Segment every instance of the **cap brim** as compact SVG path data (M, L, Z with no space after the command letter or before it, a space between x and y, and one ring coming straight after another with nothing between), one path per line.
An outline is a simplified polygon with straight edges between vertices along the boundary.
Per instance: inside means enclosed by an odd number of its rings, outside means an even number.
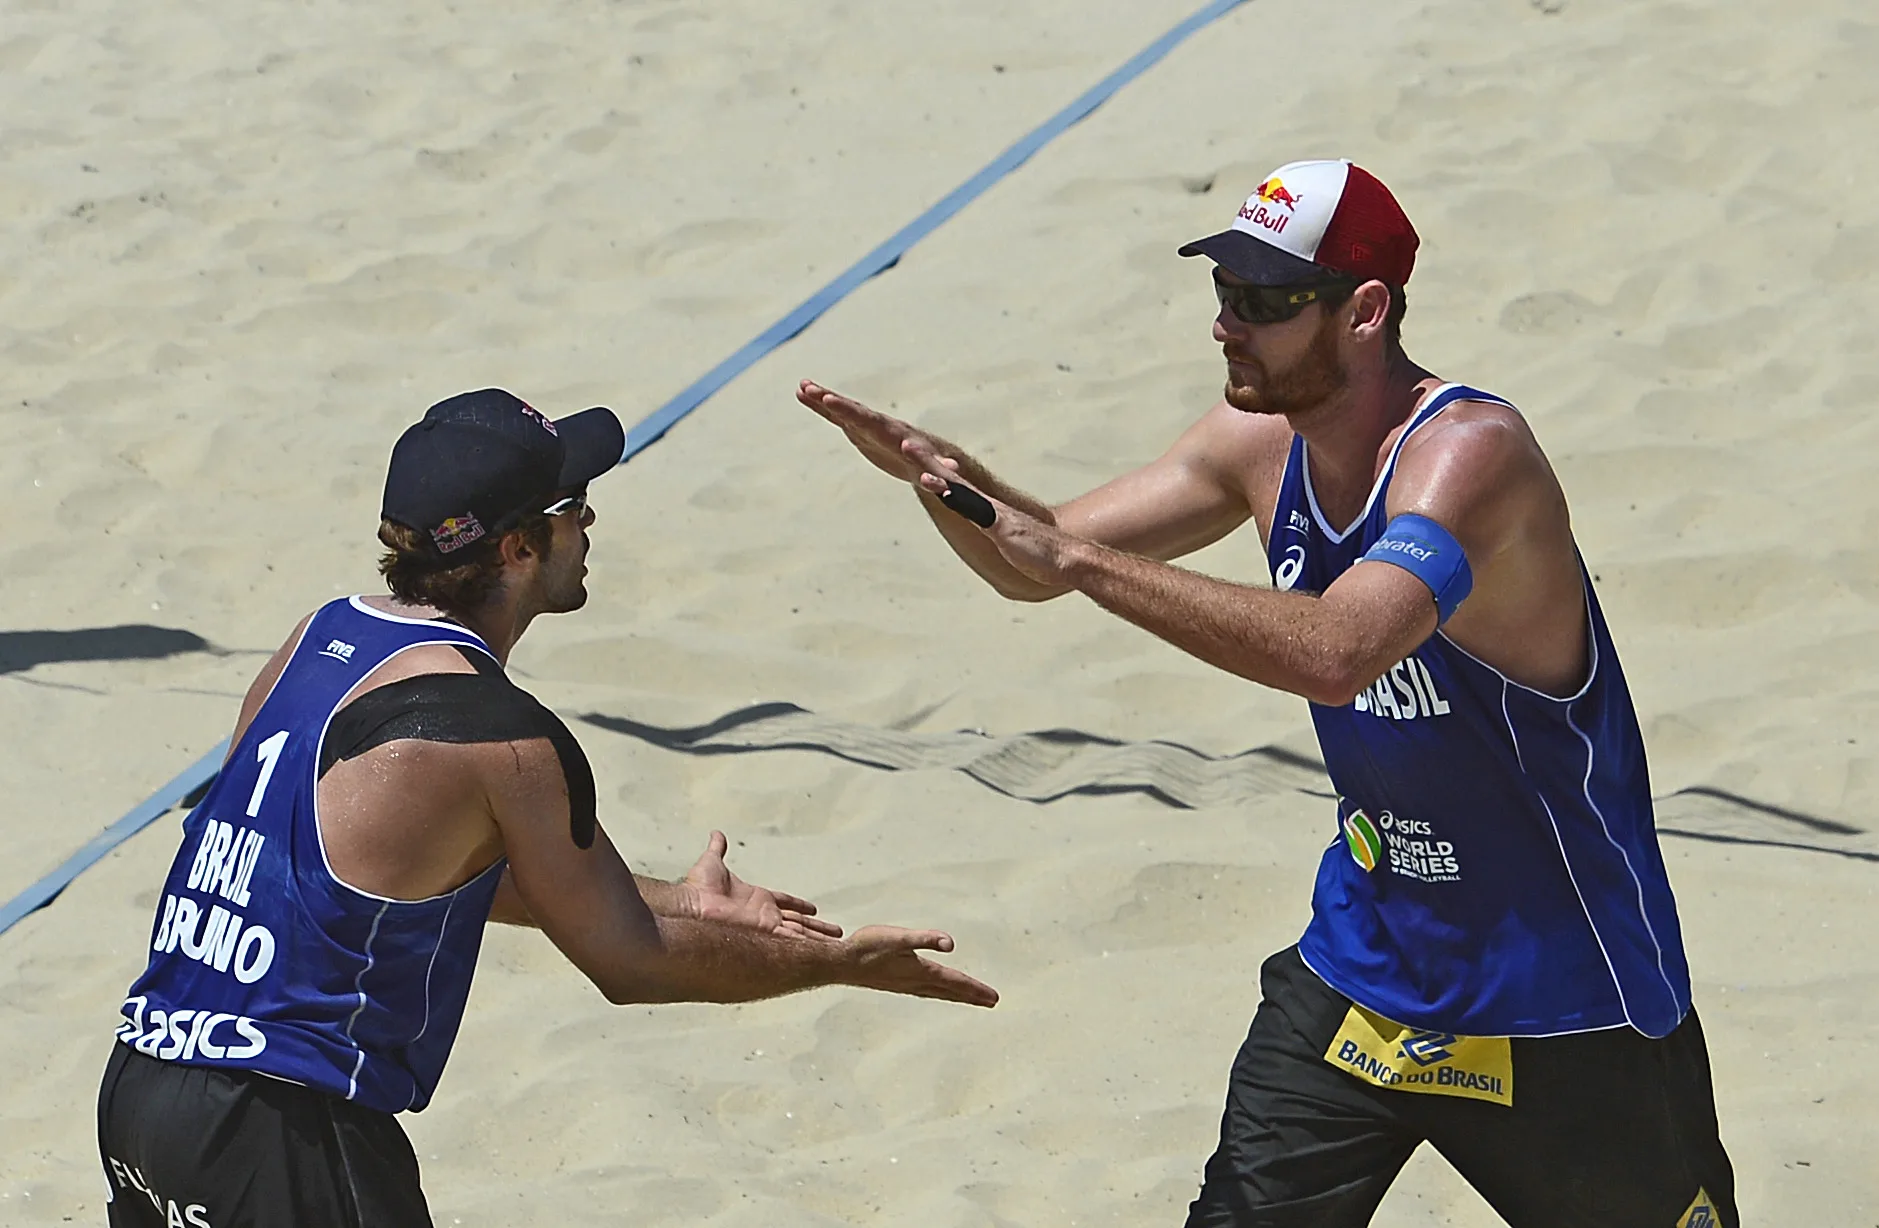
M610 470L619 463L624 450L625 432L617 416L609 408L595 407L555 421L555 427L564 447L564 459L559 482L560 490L583 486Z
M1254 285L1286 285L1321 277L1327 272L1325 268L1239 230L1230 229L1181 246L1178 253L1182 257L1205 256L1235 275Z

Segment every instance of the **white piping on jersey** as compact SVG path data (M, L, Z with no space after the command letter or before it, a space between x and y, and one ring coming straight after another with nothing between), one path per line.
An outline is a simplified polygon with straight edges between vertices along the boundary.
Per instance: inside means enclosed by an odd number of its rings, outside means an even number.
M336 702L322 726L309 767L313 779L310 793L316 842L320 852L323 866L332 882L356 895L379 903L403 905L424 904L452 897L476 884L491 871L503 866L505 859L500 857L483 871L455 889L415 900L398 899L363 890L345 881L333 870L325 848L319 813L318 790L318 765L331 721L345 704L346 697L352 693L350 688ZM462 641L445 639L415 642L400 647L375 664L366 676L409 649L437 645L457 646ZM403 622L419 621L419 625L428 625L419 620L394 619ZM480 643L468 647L481 648Z
M443 905L443 919L438 926L438 943L430 949L430 963L425 964L425 1020L417 1028L417 1034L405 1042L409 1046L422 1040L430 1029L430 975L438 970L438 952L443 949L443 937L451 927L451 913L457 909L457 899L454 895L447 905ZM417 1100L417 1091L412 1090L412 1100Z
M1470 661L1491 672L1506 686L1511 686L1539 698L1555 704L1569 704L1585 697L1598 673L1600 657L1596 633L1592 623L1592 611L1588 580L1582 575L1581 581L1586 610L1586 637L1590 663L1584 683L1572 695L1560 697L1510 678L1496 667L1471 653L1454 640L1440 627L1434 634Z
M1301 445L1301 485L1317 525L1333 544L1340 544L1364 523L1392 476L1400 452L1410 436L1452 404L1463 399L1501 405L1518 413L1517 407L1501 399L1457 383L1450 382L1440 385L1428 394L1416 410L1392 447L1388 460L1374 482L1363 507L1351 524L1341 531L1333 530L1317 502L1311 478L1308 441ZM1465 397L1451 395L1459 389L1477 394Z
M410 625L432 627L440 625L437 619L419 619L401 616L378 610L365 603L362 595L355 594L347 599L350 606L356 611L381 620ZM478 646L489 652L486 642L474 631L455 623L442 624L471 636L475 639Z
M1562 862L1604 961L1623 1012L1628 1022L1632 1015L1613 961L1589 909L1563 842L1558 823L1544 794L1529 778L1529 783L1547 815ZM1501 705L1503 719L1523 775L1527 774L1517 734L1507 708L1507 699L1510 683L1503 678Z
M1615 839L1601 809L1591 795L1589 787L1594 765L1595 749L1591 739L1579 728L1569 707L1565 713L1568 725L1587 748L1587 767L1582 783L1582 793L1600 824L1601 830L1612 847L1617 850L1625 867L1635 886L1640 918L1652 942L1661 979L1673 1004L1677 1003L1677 991L1664 965L1663 947L1650 920L1641 878L1633 867L1628 851Z
M1606 964L1626 1019L1636 1028L1636 1018L1627 999L1624 986L1580 885L1571 858L1566 849L1558 821L1543 791L1534 784L1532 793L1541 803L1555 836L1555 843L1586 920ZM1568 723L1587 749L1587 763L1582 789L1608 841L1618 848L1627 871L1637 888L1640 916L1657 952L1658 967L1674 1004L1676 993L1662 964L1662 948L1650 923L1644 902L1642 884L1623 849L1612 836L1602 812L1592 800L1589 791L1589 782L1593 771L1595 754L1592 743L1572 720L1569 708L1566 714ZM1510 688L1520 685L1502 677L1502 716L1523 775L1526 771L1518 736L1507 708L1507 696Z
M345 1031L346 1039L353 1044L357 1053L354 1067L349 1077L349 1084L346 1100L354 1100L357 1089L357 1080L365 1059L365 1052L355 1039L354 1030L358 1019L367 1005L367 997L363 989L363 979L374 965L375 959L372 949L383 917L390 904L382 905L375 916L364 947L365 963L355 978L355 990L360 1000L349 1018Z
M1543 1039L1552 1037L1615 1030L1629 1026L1627 1022L1552 1031L1506 1033L1507 1038ZM1334 992L1373 1013L1388 1018L1387 1013L1359 1001L1345 990L1341 988L1309 961L1301 946L1299 952L1301 962ZM1334 846L1344 843L1340 837L1332 841Z

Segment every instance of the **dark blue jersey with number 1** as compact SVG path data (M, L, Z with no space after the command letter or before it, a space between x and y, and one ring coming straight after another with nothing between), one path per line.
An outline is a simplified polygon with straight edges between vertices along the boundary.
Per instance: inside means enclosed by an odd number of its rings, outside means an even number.
M141 1052L166 1061L255 1071L314 1087L387 1113L421 1109L428 1103L457 1034L502 860L454 891L419 901L393 900L353 888L336 878L327 863L318 825L315 792L321 741L347 692L382 663L410 647L443 643L489 652L477 635L453 625L385 615L355 598L331 602L314 614L280 676L206 795L184 821L184 838L158 904L148 968L129 990L117 1036Z
M1322 858L1300 954L1327 984L1372 1011L1415 1028L1481 1036L1539 1036L1626 1025L1654 1038L1669 1034L1690 1007L1690 985L1676 913L1655 833L1644 749L1633 706L1602 613L1581 568L1588 622L1589 676L1575 694L1553 697L1510 680L1438 631L1346 706L1310 708L1329 774L1338 792L1338 834ZM1386 497L1402 442L1397 443L1357 521L1338 530L1326 522L1310 485L1308 448L1295 437L1282 481L1267 549L1276 586L1321 593L1361 558L1386 529ZM1460 385L1445 385L1426 397L1401 433L1404 440L1458 400L1507 402Z

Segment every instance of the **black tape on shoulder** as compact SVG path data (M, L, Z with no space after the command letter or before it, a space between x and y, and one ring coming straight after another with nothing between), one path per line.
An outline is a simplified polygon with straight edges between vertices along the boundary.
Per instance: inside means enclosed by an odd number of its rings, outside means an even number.
M563 770L569 797L571 834L575 844L584 850L593 844L596 826L596 788L590 765L580 745L558 716L497 671L471 674L428 674L394 682L365 693L337 713L328 727L317 772L322 778L335 763L355 758L386 742L407 739L453 744L504 742L540 737L550 740Z

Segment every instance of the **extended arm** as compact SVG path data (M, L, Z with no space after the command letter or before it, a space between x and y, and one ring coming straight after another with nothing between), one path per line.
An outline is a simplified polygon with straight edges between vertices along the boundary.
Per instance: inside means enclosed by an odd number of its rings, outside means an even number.
M1272 432L1221 403L1194 425L1159 459L1053 509L1009 484L956 445L806 380L797 399L843 431L859 452L884 472L912 485L934 526L957 555L1000 594L1014 600L1043 601L1071 591L1062 581L1044 581L1012 565L989 538L941 502L936 491L918 481L922 472L945 473L1035 521L1120 550L1166 561L1210 544L1243 523L1250 513L1234 473L1251 451L1269 445Z
M1328 705L1341 706L1429 637L1438 625L1434 595L1421 579L1389 561L1359 561L1319 595L1275 591L1225 582L1078 537L1002 505L995 525L979 531L1017 569L1040 583L1074 587L1116 614L1221 669ZM1530 437L1501 420L1475 420L1451 410L1455 417L1420 435L1402 454L1386 506L1392 515L1411 511L1437 522L1456 538L1475 565L1476 595L1454 622L1486 640L1502 625L1515 641L1534 615L1561 605L1557 593L1534 594L1532 582L1512 569L1542 564L1567 578L1555 591L1568 594L1576 572L1557 487ZM951 473L930 463L919 482L936 492Z
M842 927L817 916L817 905L791 894L749 884L730 871L724 861L729 842L722 832L712 831L705 850L682 881L672 882L635 873L632 877L642 899L654 916L719 922L767 933L778 932L840 938ZM512 868L505 868L492 904L490 919L501 923L540 928L516 889Z
M1233 584L1188 570L1073 540L1067 545L1064 573L1070 583L1104 608L1210 664L1239 676L1331 706L1343 706L1436 629L1436 610L1429 589L1410 574L1387 564L1365 563L1351 569L1320 596Z
M844 984L988 1006L997 1002L996 992L967 975L923 959L918 951L951 951L952 938L942 933L870 926L845 939L783 929L765 930L727 920L691 915L658 916L642 895L635 878L602 830L588 850L579 849L568 839L566 790L558 760L544 738L509 743L484 760L491 808L502 834L515 898L551 940L612 1002L749 1001L823 985ZM714 833L713 847L720 855L722 838Z
M695 916L695 907L683 884L649 877L635 873L633 879L641 896L654 916ZM528 909L515 885L512 869L505 867L492 905L489 919L495 922L533 928L541 928Z

